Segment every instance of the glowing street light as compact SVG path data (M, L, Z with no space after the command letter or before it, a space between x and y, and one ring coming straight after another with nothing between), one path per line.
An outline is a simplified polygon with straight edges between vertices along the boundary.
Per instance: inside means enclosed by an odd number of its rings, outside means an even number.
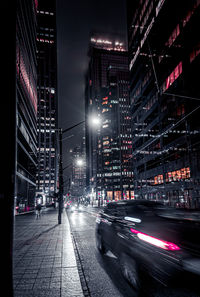
M82 165L83 167L84 161L81 159L77 159L76 162L77 165L81 167Z
M64 139L63 138L63 134L80 125L86 122L84 120L70 127L63 130L62 128L56 129L58 131L59 135L59 149L60 153L59 160L59 187L60 185L59 191L59 195L58 199L59 203L58 220L58 224L61 224L62 205L63 201L63 174L62 155L62 143ZM96 126L100 125L101 121L101 120L99 116L95 116L93 115L89 120L89 124L95 126ZM79 166L83 166L84 163L83 160L77 160L77 165ZM66 139L70 137L72 137L71 136L64 138Z
M101 123L101 118L98 116L93 116L95 115L91 116L91 118L89 120L90 125L99 126Z

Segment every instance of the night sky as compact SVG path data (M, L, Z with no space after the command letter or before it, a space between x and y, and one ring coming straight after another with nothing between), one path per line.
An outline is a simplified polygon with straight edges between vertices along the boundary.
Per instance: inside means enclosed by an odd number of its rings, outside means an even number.
M124 0L66 0L57 0L57 33L58 55L58 89L59 111L59 127L67 128L83 120L84 120L84 78L88 64L88 60L87 53L90 36L90 31L99 32L117 33L123 36L126 41L126 1ZM77 145L79 145L81 140L83 125L78 127L63 135L63 139L69 136L69 138L63 141L64 167L69 163L69 150Z

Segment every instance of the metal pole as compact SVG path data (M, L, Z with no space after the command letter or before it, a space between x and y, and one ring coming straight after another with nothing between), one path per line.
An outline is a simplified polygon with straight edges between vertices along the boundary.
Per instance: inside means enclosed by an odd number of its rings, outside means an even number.
M59 128L59 149L60 153L59 162L59 187L58 206L58 224L61 224L61 219L63 207L63 171L62 154L62 141L63 141L62 137L63 133L67 132L76 127L82 124L83 123L85 123L85 121L82 121L66 129L62 130L62 128Z
M58 209L58 224L61 224L62 207L63 197L63 176L62 159L62 130L60 127L59 132L59 148L60 152L59 163L59 191L58 204L59 202Z

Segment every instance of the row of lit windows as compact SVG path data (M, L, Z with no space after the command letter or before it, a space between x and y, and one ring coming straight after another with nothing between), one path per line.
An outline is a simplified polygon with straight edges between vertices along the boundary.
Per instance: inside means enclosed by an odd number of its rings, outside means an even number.
M155 104L153 103L157 102L158 98L155 94L154 96L150 98L150 99L143 108L143 110L147 111L146 112L151 109L151 107Z
M55 133L55 130L51 130L45 129L47 130L41 129L42 130L37 129L37 132L46 133L44 132L49 133L50 132Z
M35 112L37 112L37 98L36 81L34 75L34 74L31 70L32 68L28 65L25 62L25 58L22 50L17 46L16 53L16 66L17 72L20 78L20 81L24 89L27 94L30 101L31 101L32 105L34 108Z
M186 168L181 168L181 169L170 172L167 172L165 175L165 181L168 182L181 181L179 180L189 179L191 177L190 172L190 168L188 167ZM152 181L152 184L155 185L159 184L163 184L164 182L163 174L161 174L156 176L155 176Z
M53 118L45 117L47 118L41 117L40 118L40 119L48 121L48 120L55 121L55 118L51 117Z
M191 17L194 13L196 9L200 4L200 0L196 0L192 9L188 11L187 15L186 16L183 20L182 23L183 21L183 26L185 26L189 21Z
M31 136L29 131L28 130L21 117L17 117L17 124L21 132L29 145L33 151L35 153L36 153L36 149L33 138Z
M55 127L55 124L53 123L49 124L47 123L45 124L44 122L39 125L44 126L51 126Z
M108 177L118 176L125 175L130 177L133 176L133 172L128 171L126 172L122 172L124 171L120 172L115 172L109 173L99 174L101 173L97 174L97 177L105 177L103 176Z
M121 146L121 150L127 150L133 147L131 146L133 145L129 145L127 146Z
M182 72L182 62L180 62L171 73L166 79L162 86L162 88L163 92L168 89L181 74Z
M40 86L39 89L42 94L46 91L47 93L50 92L51 94L55 94L55 88L46 87Z
M134 99L141 95L142 88L144 87L149 80L151 76L152 72L150 71L152 70L148 71L142 81L139 85L134 93L132 103L131 101L132 105L134 103Z
M37 184L38 182L42 184L43 183L48 183L51 182L49 183L54 184L55 181L53 180L48 181L50 180L39 180L41 181L36 181Z
M50 37L54 37L54 35L52 34L48 34L50 33L46 34L48 33L41 33L38 35L43 36Z
M37 40L38 42L47 43L53 44L54 42L54 40L50 40L41 38L37 38Z
M110 126L107 124L103 125L102 124L102 128L108 128Z
M121 141L126 144L132 144L132 141L126 140Z
M189 179L190 177L190 169L188 166L187 168L183 168L179 170L174 171L166 173L166 182L178 181L182 179Z
M194 13L197 8L200 4L200 0L196 0L194 4L192 9L190 10L182 21L182 23L183 27L188 23L191 17ZM166 41L166 45L170 47L173 44L177 37L180 33L180 27L178 23L177 25L171 34L167 42ZM129 66L130 68L131 69L138 55L139 55L140 47L138 47L137 51ZM164 0L160 0L156 8L156 16L157 16L164 2ZM135 34L138 29L139 27L141 31L141 33L144 28L144 21L141 26L138 25L138 21L137 24L135 27L133 35ZM147 5L148 1L149 0L146 0L144 5L140 14L140 20L141 20ZM146 15L149 16L153 7L153 2L152 2ZM148 28L146 31L150 32L149 26ZM144 42L143 40L141 43L141 47ZM136 14L134 17L135 20L136 16ZM149 18L147 16L147 19L146 20ZM154 21L154 19L151 20Z
M150 5L146 13L143 21L140 27L140 32L142 32L145 27L145 25L147 21L148 20L151 13L153 9L154 4L153 1L150 3Z
M108 112L110 110L108 108L104 108L102 111L102 113Z
M122 135L124 134L120 134L120 137L123 138L129 137L130 138L133 136L131 134L127 135L127 134Z
M172 45L180 33L180 30L179 23L173 31L165 45L169 47Z
M41 32L42 30L47 31L53 32L55 30L53 28L45 27L46 28L43 27L39 27L39 31Z
M103 145L108 145L109 143L109 141L105 141L104 140Z
M190 64L200 53L200 42L193 50L190 54Z
M55 148L44 148L40 147L42 148L38 148L38 150L43 151L55 151Z
M40 10L42 11L37 11L38 14L42 14L49 15L53 16L55 14L53 12L45 11L44 11Z

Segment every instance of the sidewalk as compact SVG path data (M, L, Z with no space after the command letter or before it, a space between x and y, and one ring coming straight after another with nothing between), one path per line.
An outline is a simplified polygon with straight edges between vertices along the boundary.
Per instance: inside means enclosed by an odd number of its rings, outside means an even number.
M48 209L43 211L40 219L36 219L32 214L15 217L13 268L14 297L84 297L81 285L70 230L70 226L65 209L62 214L62 224L58 225L58 210L52 209Z

